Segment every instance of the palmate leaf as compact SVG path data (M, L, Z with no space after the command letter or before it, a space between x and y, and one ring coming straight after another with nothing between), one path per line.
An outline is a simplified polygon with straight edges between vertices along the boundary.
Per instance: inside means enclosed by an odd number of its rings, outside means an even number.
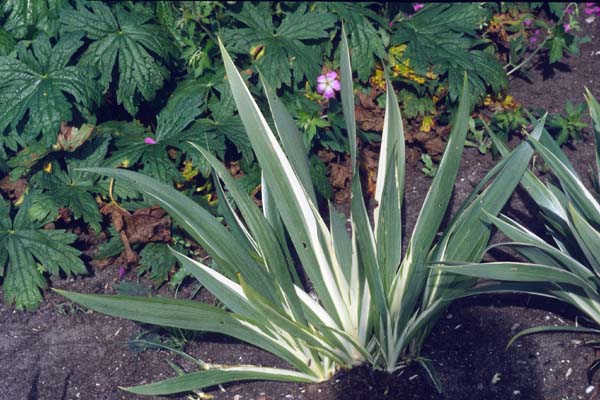
M47 283L43 273L45 271L57 276L61 270L68 274L86 274L86 268L79 257L80 251L69 245L77 238L74 234L67 233L62 230L44 230L40 223L33 222L28 214L31 200L27 198L12 221L10 215L10 204L0 198L0 255L0 271L4 271L3 289L6 304L15 303L16 310L32 310L37 308L42 299L40 289L46 287Z
M337 18L332 14L316 11L307 12L307 7L306 3L300 3L294 11L287 12L280 24L276 28L273 22L273 13L269 3L260 3L256 6L244 1L242 12L238 13L232 13L231 16L243 23L248 28L224 29L223 34L224 41L230 45L233 52L248 54L254 46L263 46L264 53L256 58L256 65L271 87L280 88L282 84L292 86L292 69L295 82L300 82L304 77L314 80L319 73L322 60L318 50L306 43L308 41L325 39L329 37L328 30L334 27Z
M97 166L101 165L108 150L109 140L95 140L88 143L83 147L78 155L67 158L67 169L63 170L58 163L53 162L51 172L41 171L37 172L31 179L33 186L42 190L55 209L66 207L72 212L75 219L82 218L97 233L101 232L101 225L102 217L94 196L98 191L96 184L98 180L98 176L76 170L79 168Z
M68 0L31 0L27 1L17 0L5 0L0 11L6 17L3 28L7 31L13 34L15 38L20 39L30 38L32 34L41 31L45 32L48 36L53 37L57 34L59 25L58 20L58 15L61 10L66 7L70 7Z
M357 71L359 79L363 81L367 80L375 66L375 62L377 58L382 59L385 57L385 49L382 42L381 37L373 23L382 26L386 23L378 14L367 7L369 3L339 2L328 2L324 4L329 11L338 15L344 20L347 31L349 46L352 50L352 54L353 68Z
M195 151L191 151L188 141L197 143L223 157L225 149L224 137L220 136L210 123L207 124L198 119L205 109L204 101L205 93L200 88L199 84L184 81L180 84L158 116L156 129L154 135L141 126L128 124L115 125L105 128L113 134L116 138L115 144L118 150L113 153L104 165L115 167L120 165L131 166L137 163L142 164L141 171L164 182L184 180L175 163L168 155L166 147L173 147L181 150L194 161L194 166L199 166L207 175L209 170L208 163ZM150 136L155 140L156 144L146 144L143 139Z
M23 121L25 138L34 140L41 132L42 136L41 142L48 146L55 144L61 121L68 121L72 119L73 102L68 100L65 94L71 95L78 104L86 108L100 101L100 89L89 70L68 64L73 55L82 46L81 33L64 34L54 47L46 35L40 34L31 44L32 50L28 50L23 42L17 45L17 59L4 56L0 56L0 133L9 126L14 129Z
M8 32L0 27L0 56L6 56L10 54L16 46L16 42L14 37Z
M449 95L452 100L457 100L462 86L463 74L467 71L472 94L478 97L485 95L487 85L496 92L507 86L508 82L506 75L500 63L489 54L479 48L487 43L476 39L475 34L488 11L478 4L473 3L441 4L429 4L422 10L410 18L394 25L394 31L391 40L392 45L406 44L406 49L403 56L410 62L410 66L419 74L425 74L429 68L433 68L433 72L443 75L447 73L449 82Z
M157 284L161 284L168 279L169 272L176 262L176 258L170 250L168 245L164 243L147 243L140 253L140 267L138 270L138 276L148 271L148 277Z
M165 40L165 36L158 25L148 23L151 16L144 7L140 5L130 12L119 4L113 10L101 2L90 2L88 3L78 3L78 10L64 10L59 17L65 31L83 31L92 42L79 61L80 65L95 66L100 73L100 81L106 91L111 83L113 71L118 60L117 103L123 105L130 114L136 114L141 95L144 100L150 101L169 75L163 61L169 58L171 48Z

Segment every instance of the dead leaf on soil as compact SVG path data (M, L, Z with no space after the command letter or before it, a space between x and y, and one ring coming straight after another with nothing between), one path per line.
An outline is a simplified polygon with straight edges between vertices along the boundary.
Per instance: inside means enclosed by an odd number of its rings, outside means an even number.
M382 91L381 89L372 87L370 95L366 95L358 91L359 103L355 108L355 115L358 126L365 131L371 131L382 132L385 112L383 108L381 108L376 104L375 99Z
M121 264L131 265L139 262L139 257L136 252L132 249L131 245L137 243L160 242L171 242L171 236L170 228L171 224L171 218L158 206L154 206L137 210L132 214L127 211L116 204L111 203L101 207L101 212L105 215L110 215L112 223L116 231L119 232L120 238L125 248L117 260L121 260Z
M338 204L344 204L350 201L351 195L351 191L352 171L350 157L344 156L344 160L340 163L330 162L327 165L330 181L335 194L334 195L334 201Z
M21 178L15 181L11 181L9 176L7 174L0 182L0 190L4 191L8 196L10 200L14 201L18 201L21 197L26 191L28 187L27 180Z
M361 167L363 172L364 170L364 175L366 183L366 190L368 194L372 197L374 197L376 188L377 173L378 165L379 153L367 147L363 147L361 150Z

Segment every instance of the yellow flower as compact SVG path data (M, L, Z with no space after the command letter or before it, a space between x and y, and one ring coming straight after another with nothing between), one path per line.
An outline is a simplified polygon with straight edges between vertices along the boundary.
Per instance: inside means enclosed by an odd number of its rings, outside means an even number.
M52 164L53 163L49 162L45 164L43 168L44 172L48 173L48 174L52 173Z

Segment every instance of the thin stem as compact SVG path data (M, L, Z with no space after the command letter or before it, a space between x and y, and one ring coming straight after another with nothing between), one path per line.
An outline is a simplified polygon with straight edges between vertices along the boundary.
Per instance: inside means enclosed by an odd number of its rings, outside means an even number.
M545 43L549 40L551 36L548 36L531 54L520 63L512 69L511 70L507 72L507 76L509 76L515 72L529 62L542 48Z
M507 72L507 76L509 76L515 72L529 62L543 47L550 39L555 37L551 34L545 38L531 54L520 63L511 70ZM557 25L561 23L563 19L566 14L566 11L572 7L577 7L577 3L571 2L566 6L558 20ZM509 64L504 68L507 68L511 65Z
M110 178L109 187L109 197L110 199L112 204L118 204L114 198L113 196L114 184L114 178Z

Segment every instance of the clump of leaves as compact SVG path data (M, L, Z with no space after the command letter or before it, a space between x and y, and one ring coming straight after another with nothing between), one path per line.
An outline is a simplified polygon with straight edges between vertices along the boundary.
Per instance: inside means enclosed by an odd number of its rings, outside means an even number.
M426 176L431 177L435 177L436 173L437 173L438 167L427 153L425 153L421 155L421 159L424 165L424 166L421 170Z
M590 41L589 36L581 36L577 33L581 31L578 21L579 11L578 3L542 2L531 2L529 3L515 3L487 4L495 13L488 26L483 36L493 39L499 52L505 58L507 75L515 73L528 77L527 66L535 60L538 55L542 55L541 61L549 66L560 61L570 55L579 55L579 46ZM549 20L538 17L541 11L550 16Z
M472 3L438 4L428 4L417 13L394 24L390 44L394 46L405 44L406 48L403 54L403 58L410 61L410 65L418 75L425 75L433 65L432 72L445 77L448 83L449 96L452 101L457 101L461 89L463 73L467 70L471 91L476 99L483 97L487 92L488 87L497 92L506 87L508 83L506 75L501 65L486 48L491 44L477 37L477 33L483 20L488 17L489 12L479 4Z
M228 28L223 30L223 37L232 52L251 55L252 61L260 70L269 84L275 88L280 88L282 84L292 87L292 72L296 84L300 82L305 78L311 80L319 74L319 66L322 62L321 52L310 41L322 41L329 38L328 30L334 27L337 19L333 14L317 11L307 11L307 3L299 3L295 10L283 12L283 18L277 18L277 25L274 19L270 4L265 2L254 5L249 2L244 2L242 10L238 13L229 12L230 16L243 24L246 28Z
M558 145L564 145L569 139L578 140L582 140L582 131L589 125L582 120L586 108L584 102L576 105L569 101L567 101L565 107L565 113L549 115L547 128L549 131L555 138Z
M96 67L100 74L100 81L105 91L109 89L117 63L118 84L116 92L118 104L123 104L126 110L133 115L137 113L139 103L142 98L147 101L153 99L157 90L162 87L164 80L170 75L165 65L172 53L172 48L166 40L161 27L149 22L152 18L151 11L138 3L129 10L119 3L112 9L101 2L78 3L78 10L66 10L61 13L60 20L63 29L68 32L84 32L91 43L79 60L79 65Z
M473 118L469 118L469 129L465 146L477 148L481 154L486 154L492 148L493 144L491 139L485 132L481 125L481 121L477 121Z
M36 173L31 179L33 186L43 192L46 200L45 204L49 210L66 207L72 212L75 219L82 218L97 233L101 232L102 215L99 210L94 195L102 190L97 187L98 177L77 169L81 168L102 165L108 149L108 139L98 139L87 143L78 155L67 158L65 170L57 161L50 162L49 166Z
M64 34L53 47L46 34L40 34L31 43L31 51L23 41L16 47L17 57L0 56L0 133L7 128L19 131L22 140L26 142L36 141L41 134L40 142L46 146L50 146L56 142L61 122L72 120L75 106L87 108L100 102L100 89L89 70L83 67L68 65L72 57L83 44L80 33ZM67 99L67 94L72 96L73 100Z
M0 11L0 21L2 21L3 29L11 34L16 39L28 39L35 37L36 33L41 31L51 37L57 36L59 26L58 17L61 10L70 6L68 2L64 0L39 0L31 1L7 0L3 2Z
M382 37L389 40L388 35L384 28L386 25L386 20L368 7L369 3L341 2L329 2L324 4L329 11L336 14L345 21L345 26L347 29L349 45L353 50L353 67L356 71L361 81L366 81L375 67L375 60L385 58L385 49Z
M48 230L43 228L45 224L53 219L54 215L45 213L37 216L32 211L33 197L29 194L16 214L12 209L11 204L0 197L0 278L2 278L4 296L6 304L15 303L16 310L32 310L38 307L42 299L40 289L47 287L47 281L44 274L49 273L55 276L59 275L61 271L67 274L85 274L87 271L80 257L80 251L71 246L77 236L58 229Z

